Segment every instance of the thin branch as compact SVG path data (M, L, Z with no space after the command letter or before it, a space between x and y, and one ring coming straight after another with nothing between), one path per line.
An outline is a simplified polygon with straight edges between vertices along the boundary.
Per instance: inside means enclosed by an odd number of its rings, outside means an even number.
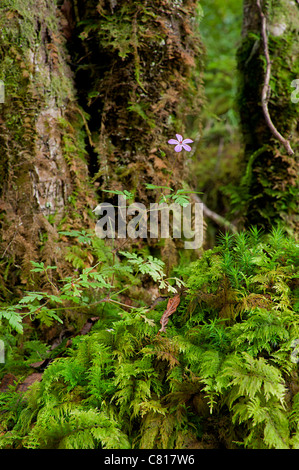
M264 54L266 59L266 69L264 81L261 98L263 111L266 122L270 130L276 139L278 139L285 148L289 155L295 154L290 145L289 141L282 136L278 131L274 125L271 119L268 108L268 102L270 94L270 89L269 85L271 74L271 64L268 47L268 41L266 29L266 18L263 12L261 5L260 0L256 0L257 5L260 13L261 23L261 33L263 41L264 50Z
M197 201L195 202L202 203L203 205L203 214L218 224L218 225L226 227L229 230L234 233L237 233L237 227L223 217L211 210L205 205L197 194L192 194L192 197Z

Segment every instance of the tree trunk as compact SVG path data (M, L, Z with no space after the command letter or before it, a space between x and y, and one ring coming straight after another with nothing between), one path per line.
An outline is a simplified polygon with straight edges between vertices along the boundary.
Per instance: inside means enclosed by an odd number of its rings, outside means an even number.
M88 2L77 0L74 11L76 27L74 31L72 49L77 51L72 58L77 62L76 75L80 97L91 117L90 126L96 159L94 163L94 178L102 189L127 189L133 191L139 202L146 202L154 196L145 192L144 183L177 185L183 179L187 153L175 153L167 141L177 132L184 135L187 117L197 117L202 99L200 76L201 45L196 27L196 2L192 0L177 2L170 0L149 0L145 2L133 0L119 1L92 0Z
M62 247L57 242L57 229L67 223L73 227L83 221L88 225L88 207L96 205L89 186L84 137L84 121L76 100L73 77L69 66L64 37L61 28L61 15L54 2L47 0L2 0L0 7L0 76L5 86L5 102L0 105L0 194L1 198L0 267L2 294L4 298L20 282L29 288L31 260L43 260L47 266L56 264L61 275L66 269Z
M107 193L101 190L131 190L137 202L156 202L157 193L145 189L144 182L180 188L186 172L186 153L176 153L167 142L176 132L184 135L186 119L198 119L202 96L200 66L202 50L197 31L195 1L150 0L146 2L129 1L81 0L54 2L47 0L2 0L0 8L0 79L5 83L5 103L0 105L0 171L1 185L0 190L2 215L0 234L2 293L4 297L15 285L33 286L30 272L31 260L42 260L47 265L57 265L60 275L67 269L60 243L56 243L58 228L86 228L91 224L90 209L96 206L96 195L89 185L89 170L100 200L107 200Z
M69 0L65 0L63 8L70 26L69 48L74 66L80 103L89 116L88 124L90 132L89 151L91 156L90 170L101 201L117 204L117 197L107 191L131 191L134 200L147 206L160 200L159 191L146 189L146 183L174 188L181 188L187 173L187 152L176 153L167 142L178 133L186 137L185 132L187 119L197 122L202 101L201 71L202 49L196 19L196 2L192 0L178 2L171 0L125 1L79 0L72 5ZM167 239L162 250L163 258L171 268L176 259L176 247L171 239ZM146 243L156 249L158 240L148 238ZM135 244L139 248L143 245L141 239L134 241L126 239L131 244Z
M295 229L297 208L296 199L298 164L295 157L298 152L298 127L299 107L291 98L293 92L292 81L299 77L299 64L298 57L299 41L298 37L299 25L298 4L285 0L272 0L260 2L259 0L244 0L244 9L242 41L238 51L238 66L240 74L239 101L240 115L245 147L244 174L239 195L245 216L245 225L257 225L267 229L277 223L282 223L290 229Z

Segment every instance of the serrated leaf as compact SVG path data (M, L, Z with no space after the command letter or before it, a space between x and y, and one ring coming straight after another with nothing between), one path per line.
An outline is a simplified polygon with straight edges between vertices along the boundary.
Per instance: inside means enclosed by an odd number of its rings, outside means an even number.
M19 300L19 304L31 303L35 301L36 300L40 301L41 300L45 297L44 294L42 294L38 292L30 292L32 293L27 293L23 298Z
M166 189L172 191L173 191L173 189L167 186L160 186L148 183L145 184L146 189Z
M13 329L18 333L22 334L23 332L22 319L21 315L17 312L15 312L12 308L8 308L8 309L0 311L0 318L2 317L6 319L11 327Z

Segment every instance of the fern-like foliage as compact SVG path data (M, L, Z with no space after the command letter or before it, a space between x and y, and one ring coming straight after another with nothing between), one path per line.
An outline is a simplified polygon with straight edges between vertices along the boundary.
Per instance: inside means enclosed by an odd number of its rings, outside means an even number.
M166 307L166 301L151 309L143 307L128 310L116 306L113 315L102 316L88 335L74 337L71 346L64 351L64 357L56 358L44 371L42 381L31 386L22 398L16 389L0 395L1 427L0 448L152 448L177 449L209 446L212 439L216 446L231 448L299 448L298 363L296 349L299 337L297 272L298 268L298 244L279 229L265 236L254 228L247 232L223 236L215 248L204 253L201 258L187 267L185 281L187 288L175 313L170 316L166 331L160 332L160 319ZM127 255L129 259L159 274L159 264L147 265L147 260ZM87 278L86 283L95 281L91 278Z

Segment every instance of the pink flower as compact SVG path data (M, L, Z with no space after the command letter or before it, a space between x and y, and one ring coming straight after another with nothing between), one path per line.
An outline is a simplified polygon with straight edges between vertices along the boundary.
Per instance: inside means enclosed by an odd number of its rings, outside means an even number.
M187 139L189 138L183 140L183 138L181 135L177 134L176 133L177 140L173 139L171 139L167 142L170 144L176 145L177 146L173 149L177 152L180 152L183 148L187 151L191 151L191 147L188 145L186 144L194 142L190 139Z

